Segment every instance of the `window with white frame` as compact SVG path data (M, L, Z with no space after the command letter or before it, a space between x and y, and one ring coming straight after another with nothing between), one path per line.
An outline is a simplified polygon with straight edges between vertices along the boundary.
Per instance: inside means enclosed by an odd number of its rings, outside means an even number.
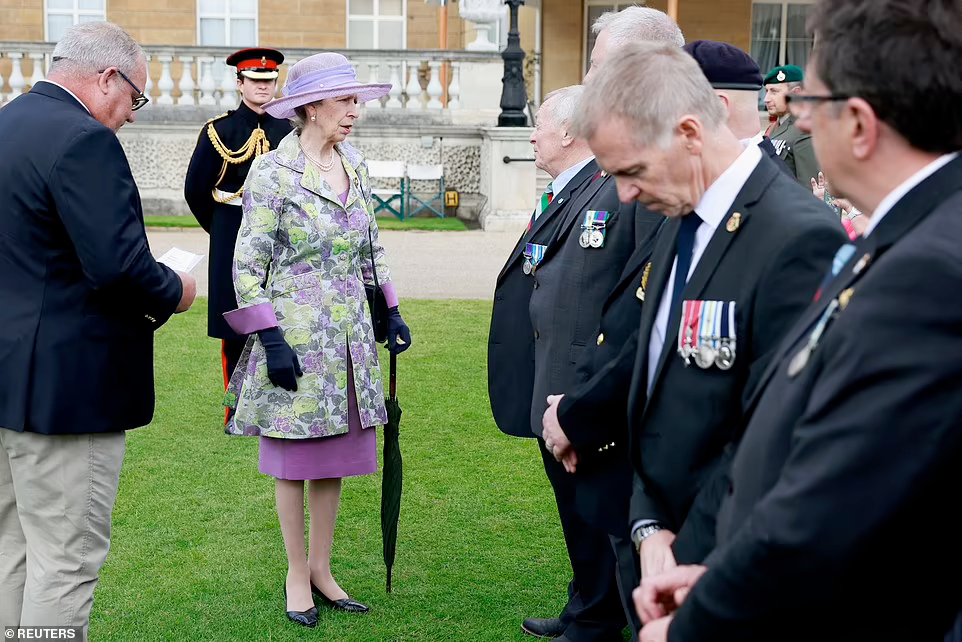
M236 48L252 47L257 45L257 27L258 11L257 0L198 0L198 44L202 46L226 46Z
M347 47L351 49L406 49L406 0L347 0Z
M591 28L595 21L604 13L615 11L620 11L630 6L645 6L645 2L634 1L624 2L614 2L611 0L586 0L584 7L584 19L585 31L583 43L584 47L583 56L583 74L587 73L590 63L590 56L595 43L596 37Z
M106 0L45 0L46 19L45 23L46 37L47 42L58 42L68 28L79 23L102 21L106 19L105 11Z
M804 69L812 49L813 39L806 29L807 20L814 6L814 0L792 0L780 2L753 2L751 54L758 63L764 75L773 68L782 65L796 65Z

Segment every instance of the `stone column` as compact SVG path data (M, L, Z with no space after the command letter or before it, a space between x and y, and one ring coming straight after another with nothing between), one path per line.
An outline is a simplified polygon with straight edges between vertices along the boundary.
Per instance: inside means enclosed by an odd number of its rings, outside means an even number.
M525 127L482 127L481 174L480 191L488 198L479 216L482 227L485 231L516 231L520 234L526 226L535 207L537 171L533 161L525 160L505 163L503 158L520 159L533 159L534 153L529 140L532 129Z

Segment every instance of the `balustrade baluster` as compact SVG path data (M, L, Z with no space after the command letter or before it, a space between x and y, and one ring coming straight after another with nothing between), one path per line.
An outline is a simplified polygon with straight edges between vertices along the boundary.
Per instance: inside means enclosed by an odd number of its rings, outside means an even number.
M428 64L430 69L429 82L427 86L427 94L429 98L427 105L427 109L441 109L443 106L441 99L443 93L443 89L440 80L440 71L442 63L437 61L430 61Z
M398 61L392 61L388 63L390 71L390 82L392 86L389 92L387 101L385 105L386 108L402 108L400 97L402 93L400 75L401 63Z
M31 89L38 82L44 78L44 67L43 69L45 54L41 53L32 53L28 55L32 62L32 72L30 80Z
M217 105L214 95L216 88L216 84L213 77L212 67L214 62L214 58L210 56L199 57L200 73L201 77L200 82L200 87L202 94L198 104L205 105Z
M173 60L173 56L167 55L162 55L157 57L162 65L162 72L158 84L158 88L161 94L157 101L158 104L167 105L175 104L170 92L174 89L174 84L171 73L171 63Z
M407 63L408 73L408 81L405 90L407 96L406 109L416 111L422 110L423 106L421 97L422 91L419 80L420 61L412 61Z
M450 110L456 110L461 108L460 97L461 90L460 81L460 71L461 63L457 62L450 62L451 78L448 88L448 101L447 108Z
M8 82L11 90L7 97L8 101L12 101L18 96L22 94L26 83L21 68L21 61L24 55L19 52L7 52L7 57L11 59L12 65L12 70Z
M194 93L195 85L192 74L192 65L194 58L193 56L180 56L179 58L182 64L182 74L179 82L178 87L182 95L178 98L177 105L195 105L196 103L193 93Z

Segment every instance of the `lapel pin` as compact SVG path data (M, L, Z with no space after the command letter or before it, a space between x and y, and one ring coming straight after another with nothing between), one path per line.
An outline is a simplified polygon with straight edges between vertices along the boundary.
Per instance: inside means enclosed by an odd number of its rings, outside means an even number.
M636 296L640 301L644 302L645 298L645 293L648 279L651 267L651 262L646 264L646 265L643 271L640 287L636 291Z
M726 224L726 229L729 233L733 233L739 229L741 220L741 214L738 212L734 212L728 220Z
M850 302L851 298L854 293L854 289L849 288L840 293L838 298L840 310L844 310Z

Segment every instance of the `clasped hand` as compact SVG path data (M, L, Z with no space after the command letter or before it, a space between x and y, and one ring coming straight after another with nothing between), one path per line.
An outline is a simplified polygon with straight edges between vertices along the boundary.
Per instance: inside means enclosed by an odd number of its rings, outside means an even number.
M564 432L558 419L558 406L564 397L563 395L548 395L547 400L548 406L542 418L543 438L547 449L551 452L555 459L563 464L567 472L572 473L576 472L578 456Z

